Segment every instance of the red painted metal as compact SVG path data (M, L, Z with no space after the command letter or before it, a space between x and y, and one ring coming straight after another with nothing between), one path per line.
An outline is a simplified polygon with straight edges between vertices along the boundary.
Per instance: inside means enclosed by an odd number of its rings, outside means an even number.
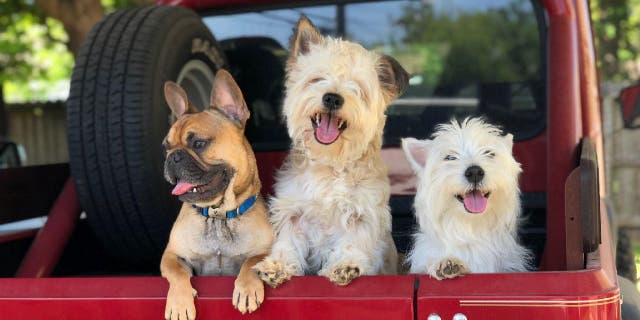
M28 238L32 237L36 235L38 231L38 229L33 229L31 230L26 230L14 233L7 234L3 235L0 236L0 244L14 241Z
M624 118L629 118L632 116L634 103L638 98L640 94L640 85L633 85L622 90L619 98L622 106L623 106L622 110Z
M196 277L191 281L199 294L196 305L198 319L405 319L413 319L414 276L375 276L358 278L347 287L337 287L322 277L295 277L277 289L266 288L266 302L253 314L243 316L231 306L234 277ZM162 319L168 287L166 280L158 277L120 277L116 278L59 278L37 279L5 279L0 282L0 307L3 319L94 319Z
M520 178L520 188L522 192L544 192L546 185L546 166L540 164L542 160L546 157L546 131L533 138L528 140L515 143L513 151L516 160L522 164L523 171ZM388 173L392 195L415 195L415 175L409 165L401 148L397 147L387 147L382 150L382 157L388 167ZM262 194L272 194L272 187L275 180L275 173L280 167L283 161L286 156L286 152L256 152L256 160L260 169L259 173L262 183Z
M569 0L544 0L544 5L548 13L548 54L550 58L548 64L548 81L547 150L547 234L546 244L540 267L544 270L565 270L566 266L565 255L566 250L564 241L566 229L564 218L564 183L572 169L577 166L577 148L582 131L580 109L580 95L578 69L578 54L575 9Z
M540 165L547 156L547 144L548 134L546 130L543 133L529 140L514 143L513 152L515 159L522 164L522 171L519 182L521 191L524 192L542 192L546 191L547 175L547 167L543 165Z
M271 6L279 4L287 4L287 3L300 5L302 1L280 0L270 0L266 1L262 0L235 0L231 1L227 0L159 0L155 2L162 5L178 5L188 7L198 11L227 10L247 8L256 8L262 6ZM306 1L312 3L311 1Z
M15 277L44 277L50 275L58 261L73 231L81 211L75 188L71 179L68 179L61 193L50 211L47 221L44 226L38 233L20 266Z
M602 244L597 252L588 255L587 270L519 273L515 274L476 274L445 281L436 281L426 276L380 276L359 278L347 287L336 287L321 277L298 277L274 290L267 287L265 303L257 312L242 318L315 319L337 318L374 319L425 319L430 313L437 313L444 319L451 319L456 312L464 313L470 319L620 319L620 298L605 205L601 202ZM589 136L601 144L602 140L593 45L589 28L587 3L583 0L543 0L548 20L548 60L549 91L547 131L533 139L515 144L514 153L524 170L521 180L522 190L547 192L547 241L542 264L542 270L564 270L566 227L564 221L564 182L577 163L577 148L580 137ZM161 278L120 278L31 279L3 279L0 283L0 307L2 318L15 319L108 319L120 318L135 319L161 318L168 284ZM233 283L233 277L201 277L192 279L201 296L196 301L199 318L241 318L240 314L232 308L230 301ZM159 3L180 4L201 10L241 8L288 2L286 1L164 0ZM281 165L285 152L256 153L265 192L270 194L274 171ZM400 149L392 148L384 151L388 164L396 166ZM394 168L389 173L406 174L406 167ZM415 277L421 282L415 297L413 290ZM410 188L405 183L399 190Z
M586 270L575 271L537 272L510 274L471 274L458 279L438 281L426 276L419 276L420 285L417 294L417 319L425 319L430 313L437 313L444 319L451 319L455 313L463 313L470 319L517 319L521 320L534 319L620 319L620 310L621 298L616 273L605 203L602 201L600 210L602 225L602 243L597 251L588 255Z
M592 138L596 146L598 155L604 155L601 109L599 85L593 37L590 21L590 15L589 4L587 0L579 0L574 3L576 3L579 53L580 91L583 129L582 136ZM599 170L599 179L602 183L599 184L599 194L603 199L606 195L606 191L605 174L604 170ZM598 166L604 169L604 156L598 157Z
M262 186L262 191L261 191L263 195L271 195L273 192L273 186L275 182L275 174L282 164L285 158L287 153L283 151L283 152L255 152L256 162L259 168L259 175L261 180Z
M433 312L440 315L442 319L451 319L455 313L463 313L470 319L552 319L556 320L567 319L620 319L620 294L616 283L611 281L602 269L573 272L544 272L512 274L475 274L452 280L438 281L425 276L419 276L420 285L417 295L417 319L424 319Z

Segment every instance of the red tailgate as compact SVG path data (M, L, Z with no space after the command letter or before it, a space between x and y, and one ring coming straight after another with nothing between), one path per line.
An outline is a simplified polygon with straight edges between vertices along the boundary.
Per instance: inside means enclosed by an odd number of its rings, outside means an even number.
M197 319L342 319L413 319L414 276L373 276L356 279L348 287L338 287L321 277L297 277L275 290L266 288L266 300L259 310L252 314L243 316L232 307L231 300L234 277L195 277L192 282L199 293L196 303ZM3 319L138 319L163 319L165 299L168 286L164 279L157 277L118 277L114 278L55 278L33 279L3 279L0 283L0 307Z
M481 274L469 275L462 278L444 281L438 281L425 276L419 276L420 284L417 300L417 319L425 319L431 314L436 313L443 319L451 319L457 313L462 313L469 319L557 319L619 319L621 298L617 284L611 281L602 269L568 272L544 272L509 274Z

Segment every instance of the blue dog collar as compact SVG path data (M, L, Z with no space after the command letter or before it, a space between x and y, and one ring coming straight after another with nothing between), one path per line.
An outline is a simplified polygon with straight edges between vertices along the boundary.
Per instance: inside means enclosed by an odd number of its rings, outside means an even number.
M228 211L226 213L226 219L230 219L235 218L242 215L248 211L255 203L257 199L257 195L253 195L244 201L239 207L234 210ZM208 218L209 216L208 212L210 207L206 207L202 208L192 205L197 209L198 209L202 216Z

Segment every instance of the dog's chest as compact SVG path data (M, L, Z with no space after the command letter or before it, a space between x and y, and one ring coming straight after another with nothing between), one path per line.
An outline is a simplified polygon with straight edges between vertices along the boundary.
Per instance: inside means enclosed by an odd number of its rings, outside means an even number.
M358 179L346 174L318 175L311 172L294 178L294 182L286 186L287 190L279 190L279 197L286 198L299 204L298 208L297 227L312 243L316 242L322 247L336 235L343 234L351 226L353 222L365 219L375 220L379 219L378 215L384 215L386 207L385 189L383 185L384 181L379 181L372 179Z
M201 258L202 259L189 260L188 262L192 267L194 275L199 276L233 276L237 275L244 260L244 256L225 256L220 252L213 255Z
M388 194L388 182L385 177L381 179L374 177L365 177L346 171L341 173L325 174L317 174L310 170L303 175L295 178L295 183L291 184L293 188L290 187L287 194L302 198L300 200L309 203L304 208L305 211L317 211L322 213L319 215L330 215L334 213L341 215L354 211L365 211L386 201L385 195Z
M237 221L209 218L203 219L198 224L197 232L187 236L191 254L186 259L193 269L196 275L236 275L245 257L244 252L248 252L246 237L237 231Z
M304 201L309 204L302 208L307 220L312 219L309 222L331 225L335 224L335 220L341 216L348 214L357 207L357 195L359 192L357 184L343 177L337 176L335 177L312 177L306 180L298 181L298 185L303 185L304 194L300 195L306 199Z
M304 199L313 203L344 202L348 200L351 194L358 192L359 181L345 173L333 173L327 170L319 170L315 171L310 168L303 173L290 177L291 181L278 184L286 190L277 190L282 194L295 195L295 197Z

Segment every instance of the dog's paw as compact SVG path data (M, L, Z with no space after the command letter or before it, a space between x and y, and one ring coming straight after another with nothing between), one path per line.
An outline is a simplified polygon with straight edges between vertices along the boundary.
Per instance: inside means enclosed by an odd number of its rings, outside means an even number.
M441 261L437 266L435 273L430 275L438 280L449 279L455 278L470 272L468 268L461 260L454 258L446 258Z
M254 274L251 276L242 278L238 277L235 281L232 299L233 299L233 306L243 314L247 312L250 313L258 309L258 308L264 300L264 286L261 280Z
M193 298L197 296L197 291L190 287L179 288L170 286L165 307L165 320L185 320L183 319L193 320L196 318L196 311Z
M347 285L354 279L360 276L360 269L357 265L348 264L346 265L340 265L328 271L328 273L324 274L330 281L338 285L343 286Z
M285 265L285 264L279 261L275 261L269 258L264 258L266 259L256 264L253 268L257 274L260 279L273 288L275 288L284 282L290 280L292 274Z

